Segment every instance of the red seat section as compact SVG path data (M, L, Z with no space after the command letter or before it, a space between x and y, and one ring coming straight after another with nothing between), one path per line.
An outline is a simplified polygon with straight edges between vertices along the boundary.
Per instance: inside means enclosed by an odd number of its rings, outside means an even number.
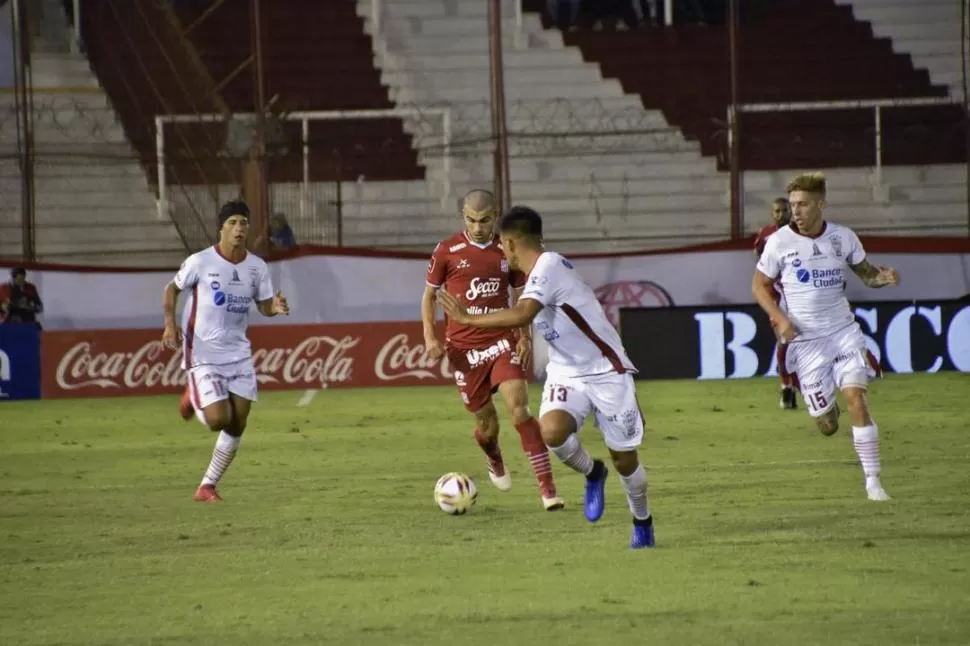
M739 90L741 103L769 103L947 96L946 88L932 85L925 70L914 69L910 56L893 53L891 40L874 37L869 23L856 21L850 8L836 4L831 0L779 0L766 13L740 27ZM611 31L582 30L563 34L567 45L579 46L586 60L599 63L605 77L619 79L626 92L640 94L645 108L662 110L667 120L701 145L704 154L717 157L723 169L727 158L727 107L730 103L730 75L727 27L683 25L678 27ZM749 171L812 167L871 166L874 162L874 114L871 109L783 112L744 114L741 123L742 166ZM882 115L883 163L891 166L965 162L964 116L958 105L884 109Z
M130 138L154 180L155 139L154 118L155 113L254 112L255 87L253 66L240 67L252 52L250 2L224 1L199 22L211 2L183 0L173 2L174 13L158 9L156 0L87 0L84 16L89 57ZM262 2L261 38L266 99L277 96L273 109L279 112L389 109L394 107L374 65L371 43L352 0L289 0L285 2ZM375 119L312 120L309 126L309 171L311 180L415 180L425 176L400 118ZM223 123L166 126L166 152L173 181L184 183L238 183L240 164L226 154L227 126ZM269 171L273 181L300 181L303 171L300 122L283 121L281 142L273 148Z

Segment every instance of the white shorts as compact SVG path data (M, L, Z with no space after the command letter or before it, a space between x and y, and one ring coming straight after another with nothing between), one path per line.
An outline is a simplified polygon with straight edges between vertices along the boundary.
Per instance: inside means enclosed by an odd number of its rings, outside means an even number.
M797 375L805 404L811 416L818 417L828 412L836 403L836 391L849 387L867 388L869 381L869 365L867 360L865 339L857 323L853 323L827 337L802 341L796 339L790 343L786 355L786 370Z
M258 386L252 359L248 358L240 361L227 364L200 365L189 370L188 381L191 400L196 410L202 410L215 403L228 399L230 393L251 401L256 401Z
M642 442L644 428L642 415L637 400L633 375L612 373L590 377L556 377L554 370L550 370L546 378L539 414L540 418L550 411L563 410L572 415L576 421L577 429L581 429L587 416L594 411L596 425L603 435L606 446L615 451L627 451L637 448Z

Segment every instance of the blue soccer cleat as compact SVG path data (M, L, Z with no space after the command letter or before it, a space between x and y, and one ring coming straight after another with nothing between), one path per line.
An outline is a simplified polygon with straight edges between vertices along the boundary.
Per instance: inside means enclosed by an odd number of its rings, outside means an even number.
M604 463L599 460L594 460L594 467L590 474L586 477L584 511L586 519L590 522L595 522L599 520L604 513L605 505L605 487L608 471Z
M644 520L634 519L634 525L633 532L631 537L630 546L633 549L651 548L655 546L655 540L652 515Z

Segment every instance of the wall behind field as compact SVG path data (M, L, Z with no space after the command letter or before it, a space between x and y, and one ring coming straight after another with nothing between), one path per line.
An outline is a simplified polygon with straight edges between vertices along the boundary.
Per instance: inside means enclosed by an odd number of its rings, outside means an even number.
M419 305L428 260L422 255L382 254L369 250L306 250L290 258L269 263L274 284L288 296L293 315L266 320L254 313L253 325L366 322L420 320ZM621 307L732 305L752 303L750 288L755 259L750 249L706 250L573 257L577 270L597 293L614 323ZM37 285L45 305L44 327L51 330L159 328L161 320L161 294L175 270L141 271L41 266L29 271L29 279ZM959 250L967 241L932 241L939 253L929 253L926 246L891 239L865 241L874 263L894 266L901 272L902 284L894 289L871 290L851 279L846 293L850 301L960 298L970 292L970 249Z

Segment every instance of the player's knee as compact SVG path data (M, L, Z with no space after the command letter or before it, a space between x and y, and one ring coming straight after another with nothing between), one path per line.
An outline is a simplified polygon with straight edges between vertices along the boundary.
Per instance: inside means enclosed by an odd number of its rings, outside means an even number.
M547 446L554 447L561 446L568 439L571 434L577 430L575 420L569 413L559 410L555 410L547 413L539 420L540 426L540 430L543 441Z
M610 449L612 462L618 473L624 476L630 476L636 469L639 464L637 452L635 450L627 451L615 451Z
M816 419L816 423L821 433L826 436L830 436L836 433L839 428L839 410L837 406L822 416Z
M217 411L210 413L207 411L205 416L206 422L211 431L216 432L222 431L230 428L232 422L230 416L221 411Z

